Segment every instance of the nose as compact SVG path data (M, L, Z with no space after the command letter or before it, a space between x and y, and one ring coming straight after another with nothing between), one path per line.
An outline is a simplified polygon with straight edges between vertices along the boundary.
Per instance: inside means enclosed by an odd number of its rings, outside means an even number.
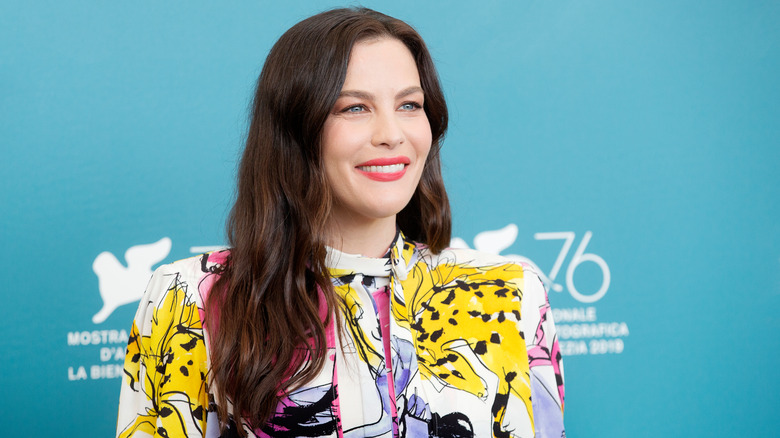
M377 113L374 123L372 137L372 144L375 146L381 146L393 148L403 143L405 139L404 130L394 111Z

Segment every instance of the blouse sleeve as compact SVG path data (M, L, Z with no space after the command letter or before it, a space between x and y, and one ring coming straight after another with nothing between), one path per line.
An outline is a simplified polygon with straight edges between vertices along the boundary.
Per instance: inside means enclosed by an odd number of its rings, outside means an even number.
M565 436L563 423L564 391L563 365L554 322L546 291L536 272L531 268L524 265L524 290L521 310L529 362L534 423L537 438Z
M173 265L167 265L157 269L151 278L134 319L126 353L120 398L117 428L117 437L203 437L208 404L208 395L206 379L207 355L197 301L193 295L197 293L197 288L192 285L190 292L181 274L174 271Z

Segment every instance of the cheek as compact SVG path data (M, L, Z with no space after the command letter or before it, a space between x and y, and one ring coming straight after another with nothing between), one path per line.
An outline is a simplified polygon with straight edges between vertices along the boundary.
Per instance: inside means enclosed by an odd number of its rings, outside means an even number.
M322 141L322 157L325 167L326 174L335 171L338 165L338 163L342 161L345 154L345 140L343 135L339 126L334 124L335 125L328 126L323 130Z
M415 149L419 157L425 158L429 154L432 142L432 135L428 121L425 118L425 121L420 123L420 126L413 132Z
M365 141L365 132L353 124L347 123L341 120L335 120L326 124L323 130L322 139L322 152L324 162L336 166L339 162L342 166L353 160L355 154L360 148Z

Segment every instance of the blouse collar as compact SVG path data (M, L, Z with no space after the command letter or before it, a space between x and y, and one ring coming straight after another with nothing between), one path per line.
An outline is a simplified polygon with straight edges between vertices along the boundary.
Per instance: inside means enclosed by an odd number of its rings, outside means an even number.
M366 276L383 277L393 276L399 280L405 280L413 262L412 257L414 242L408 241L399 229L385 256L380 258L368 257L362 255L346 253L330 247L326 247L327 253L325 262L327 267L331 270L341 274L354 273L359 273Z

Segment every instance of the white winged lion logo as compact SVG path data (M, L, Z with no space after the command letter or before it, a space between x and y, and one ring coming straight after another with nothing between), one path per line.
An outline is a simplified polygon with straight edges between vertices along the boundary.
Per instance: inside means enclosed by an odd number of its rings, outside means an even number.
M115 309L122 305L134 302L140 299L152 273L152 267L167 257L171 249L172 243L170 238L165 237L153 243L132 246L125 253L126 268L111 252L104 251L95 258L92 267L99 280L99 289L103 304L102 308L93 316L92 321L96 324L101 323L107 319Z

